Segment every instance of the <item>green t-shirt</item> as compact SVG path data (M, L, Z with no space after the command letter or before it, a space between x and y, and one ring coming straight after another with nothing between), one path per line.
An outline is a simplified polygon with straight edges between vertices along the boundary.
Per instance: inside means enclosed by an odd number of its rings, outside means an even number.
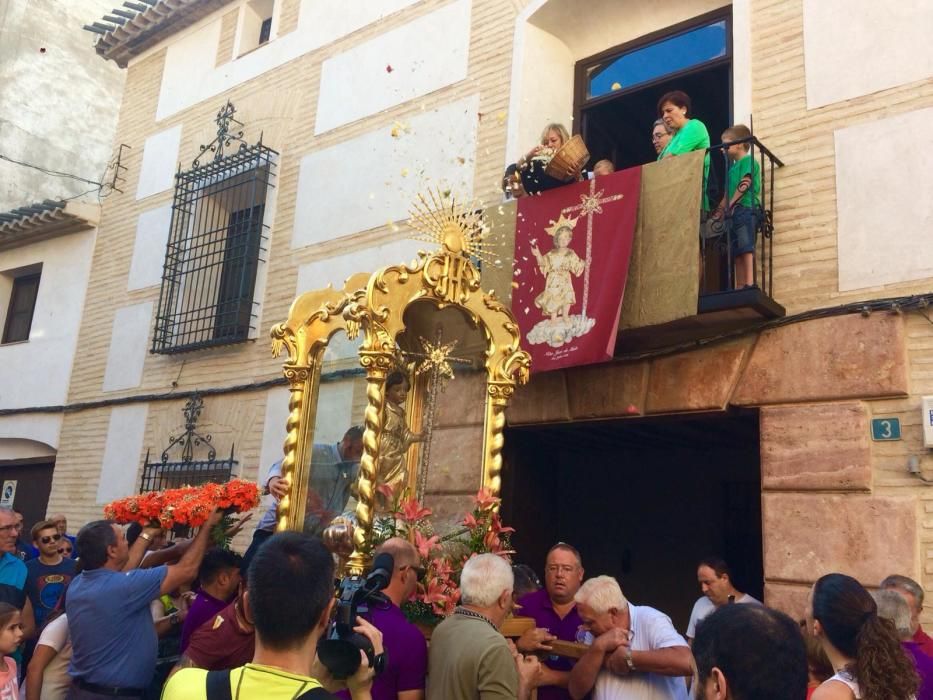
M751 208L760 207L761 179L760 164L748 154L732 164L727 172L727 189L729 202L737 190L739 184L744 177L751 175L753 185L743 193L737 204Z
M699 150L708 149L711 145L708 131L705 125L699 119L691 119L676 132L667 146L659 155L659 160L667 155L679 155ZM707 212L710 208L707 189L710 167L710 156L708 150L704 159L703 189L702 194L702 210Z

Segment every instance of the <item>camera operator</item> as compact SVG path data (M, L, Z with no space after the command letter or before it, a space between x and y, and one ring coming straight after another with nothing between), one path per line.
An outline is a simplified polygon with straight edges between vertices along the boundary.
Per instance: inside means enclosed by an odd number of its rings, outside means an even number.
M373 682L372 695L374 700L424 700L425 679L427 670L427 645L424 636L418 628L407 620L400 607L415 591L420 574L420 558L416 549L410 542L401 538L391 538L375 549L375 555L390 554L395 562L390 583L382 592L388 600L383 603L369 602L369 611L365 616L382 634L387 657L386 668ZM349 694L345 691L338 696L349 699Z
M169 679L161 700L334 700L331 692L341 687L317 661L316 649L319 639L328 627L334 602L333 587L334 564L331 555L320 540L297 532L281 532L269 538L256 554L249 570L247 591L244 595L244 605L247 617L254 620L256 637L253 661L241 667L226 671L208 671L192 668L182 669ZM360 668L345 681L352 700L369 700L374 673L362 651ZM358 617L356 631L366 636L372 643L376 654L382 653L382 635L375 627Z

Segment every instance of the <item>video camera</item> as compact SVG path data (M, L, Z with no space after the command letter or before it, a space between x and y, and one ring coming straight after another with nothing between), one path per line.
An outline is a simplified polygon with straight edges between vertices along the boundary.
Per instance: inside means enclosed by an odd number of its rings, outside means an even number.
M390 553L381 553L375 559L370 573L365 576L348 576L341 580L338 586L338 598L334 613L326 633L319 641L317 650L319 659L335 679L344 680L356 672L360 664L360 650L364 651L371 667L375 661L375 651L369 638L354 631L357 615L367 611L366 603L370 601L386 601L385 596L379 592L388 586L394 570L394 559Z

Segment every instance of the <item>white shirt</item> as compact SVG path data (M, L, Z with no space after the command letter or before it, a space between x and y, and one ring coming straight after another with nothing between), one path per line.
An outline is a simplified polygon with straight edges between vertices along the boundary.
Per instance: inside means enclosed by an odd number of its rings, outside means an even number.
M692 610L686 633L686 637L693 639L696 635L696 625L716 609L714 605L707 596L703 595L695 603ZM761 602L748 594L744 594L734 602L741 604L752 604L761 605Z
M46 625L37 642L37 646L41 645L50 647L57 652L55 656L44 669L40 700L63 700L71 685L71 679L67 672L72 653L68 624L66 615L62 614ZM21 697L26 697L24 692Z
M636 672L630 675L619 676L607 670L602 670L598 675L592 696L592 700L689 700L685 679L681 677L668 676L652 673ZM634 651L649 651L678 646L686 647L687 643L675 629L669 617L660 611L647 606L634 606L628 603L632 635L630 648Z

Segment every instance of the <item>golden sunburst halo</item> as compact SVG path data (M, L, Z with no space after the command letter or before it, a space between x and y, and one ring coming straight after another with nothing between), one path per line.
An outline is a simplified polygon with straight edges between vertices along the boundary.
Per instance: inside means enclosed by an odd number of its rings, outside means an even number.
M440 245L447 253L479 259L488 264L502 265L493 249L494 245L490 238L491 229L483 211L475 202L465 205L459 202L448 191L430 190L427 196L419 193L419 200L410 211L409 224L415 232L411 237Z

